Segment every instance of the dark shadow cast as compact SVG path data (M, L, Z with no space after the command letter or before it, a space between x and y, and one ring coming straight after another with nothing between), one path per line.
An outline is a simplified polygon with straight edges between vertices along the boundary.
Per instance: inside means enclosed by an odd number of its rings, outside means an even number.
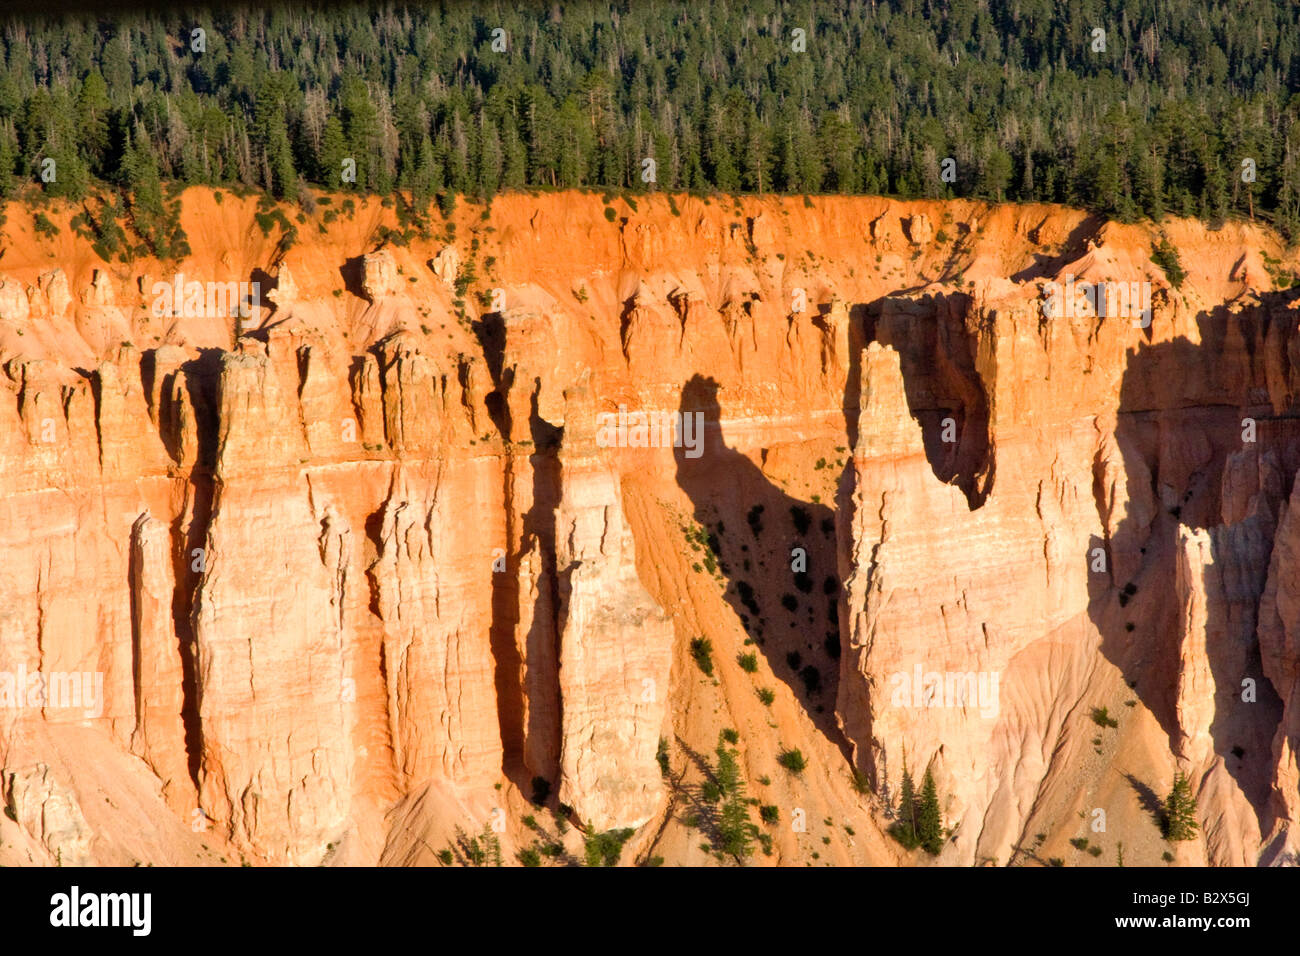
M171 530L172 541L180 545L173 550L174 589L172 603L173 621L179 644L182 667L182 717L189 774L197 791L202 757L202 748L195 635L193 628L193 598L202 575L204 549L216 491L214 473L216 465L219 418L219 390L222 349L201 349L198 357L185 363L164 382L164 397L159 416L159 426L166 446L170 434L179 459L180 409L170 398L176 374L181 376L193 413L198 448L195 463L190 473L189 492L191 496L188 525L184 511L176 517Z
M1300 416L1273 413L1260 355L1267 346L1269 327L1287 313L1280 306L1294 295L1263 295L1264 305L1256 314L1233 315L1223 306L1199 315L1200 343L1181 338L1149 346L1144 340L1128 353L1115 432L1130 502L1110 540L1089 542L1089 615L1102 636L1101 653L1121 670L1127 684L1157 719L1175 755L1183 755L1183 732L1178 719L1178 678L1183 666L1181 603L1176 583L1191 573L1207 595L1195 642L1204 648L1216 692L1209 731L1214 751L1253 809L1263 834L1271 832L1275 810L1271 805L1272 741L1282 714L1282 703L1263 671L1258 634L1258 615L1270 568L1258 555L1271 552L1278 510L1289 497L1300 458ZM1243 502L1225 502L1223 488L1231 466L1231 484L1255 480L1253 513L1224 514ZM1183 535L1208 532L1209 561L1185 565ZM1238 324L1245 351L1226 348L1229 322ZM1102 461L1097 461L1094 488L1102 515ZM1098 572L1090 557L1096 547L1105 549L1105 572ZM1244 679L1254 680L1257 701L1242 701ZM1255 422L1255 442L1245 441L1247 418ZM1151 502L1150 521L1141 518L1144 500ZM1274 329L1274 338L1294 334L1290 329Z
M1060 252L1054 255L1034 253L1034 263L1011 276L1013 281L1020 283L1058 275L1066 265L1081 258L1088 250L1088 241L1096 238L1107 222L1105 218L1090 213L1068 234ZM1036 244L1040 243L1040 231L1048 221L1046 217L1027 235Z
M246 305L247 309L241 309L240 315L243 316L246 310L249 317L258 315L255 310L257 306L269 307L271 317L282 311L282 307L271 299L270 293L279 288L278 277L273 277L262 268L254 268L250 274L250 293L248 297L241 301L241 305Z
M844 751L846 745L833 717L839 676L838 612L840 584L837 574L834 512L828 504L798 500L774 485L749 458L726 445L722 429L718 382L696 375L682 389L680 413L697 417L700 446L691 450L683 441L675 450L678 484L693 502L693 518L703 531L692 540L699 572L715 574L725 585L725 600L733 608L754 645L765 655L776 677L787 685L822 733Z
M493 386L485 401L489 417L503 439L510 439L512 422L506 395L513 384L514 370L504 368L504 359L507 329L504 316L499 313L486 313L472 323L472 329L481 347Z
M522 517L520 538L509 545L503 573L494 574L492 638L500 729L505 750L503 772L525 793L536 776L552 783L560 778L561 697L558 674L559 649L558 638L565 624L560 618L560 587L555 548L555 513L561 499L561 466L558 454L564 430L545 421L537 411L541 380L534 379L529 424L533 452L528 458L533 487L531 506ZM520 614L520 562L530 553L537 562L536 585L538 590L522 656L514 641ZM514 458L507 458L505 501L513 502ZM503 415L508 413L504 397L497 390ZM498 380L501 358L497 357L494 381ZM525 694L531 704L525 711Z
M1124 773L1125 778L1132 788L1137 796L1141 807L1151 818L1156 827L1163 833L1165 826L1165 812L1163 803L1152 789L1130 773Z
M983 505L993 487L995 463L989 432L990 409L987 394L975 364L976 341L974 332L966 328L965 317L971 306L970 297L963 293L927 295L919 299L886 297L869 305L874 339L898 352L909 412L920 425L927 460L938 480L960 487L972 511Z
M370 301L364 290L363 282L364 272L364 256L356 256L346 260L339 270L340 275L343 280L347 292L366 302Z

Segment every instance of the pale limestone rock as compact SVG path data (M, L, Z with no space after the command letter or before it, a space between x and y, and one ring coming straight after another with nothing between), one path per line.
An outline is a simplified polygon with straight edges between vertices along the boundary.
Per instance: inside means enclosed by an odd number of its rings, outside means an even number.
M2 277L0 281L0 319L18 322L22 322L28 318L31 312L30 303L22 284L9 277Z
M234 842L282 863L316 863L347 821L352 797L354 707L344 684L344 639L338 608L353 585L343 571L352 533L294 471L304 445L301 433L283 414L286 399L269 358L255 353L225 355L219 385L218 489L204 547L193 615L202 738L201 800L204 811Z
M49 862L59 866L87 866L92 864L91 843L93 838L74 792L56 779L50 767L43 763L28 767L0 772L0 780L6 807L23 829L41 843L49 853Z
M561 454L563 496L556 514L556 552L561 628L559 670L561 702L561 801L573 807L578 818L597 831L642 825L653 815L663 796L663 782L655 757L664 715L673 630L670 620L648 594L637 575L634 543L623 513L619 479L608 469L594 443L595 415L585 383L566 392L566 432Z
M287 263L281 263L277 275L275 288L267 293L267 298L278 308L284 308L294 303L298 297L298 286Z
M162 522L145 512L132 525L130 579L133 641L138 679L135 704L136 722L132 737L132 751L145 759L163 782L166 793L183 791L188 771L182 712L185 706L183 668L172 615L175 582L170 532Z
M456 247L450 245L443 248L430 263L433 272L449 288L453 288L459 273L460 258Z
M775 231L769 219L761 213L749 219L749 237L751 242L756 248L761 250L769 247L775 242Z
M934 235L934 228L926 215L918 213L909 218L906 222L906 231L908 239L914 246L925 246L930 244Z
M92 308L103 309L110 309L115 307L115 293L110 276L104 270L94 269L91 285L83 291L82 300L84 305Z
M369 573L378 584L378 610L384 626L384 657L395 764L409 787L437 779L468 786L487 786L500 772L502 755L489 628L491 617L490 590L477 586L493 572L484 541L475 523L466 516L464 499L451 498L449 489L413 481L394 491L383 511L378 560Z
M362 270L362 285L364 293L373 303L390 294L399 287L399 281L396 264L391 253L385 249L375 253L367 254L363 257Z

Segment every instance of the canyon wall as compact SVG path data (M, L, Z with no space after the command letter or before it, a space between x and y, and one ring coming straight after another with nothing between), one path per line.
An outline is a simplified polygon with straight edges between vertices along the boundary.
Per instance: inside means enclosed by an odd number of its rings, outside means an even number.
M1168 223L1189 275L1176 289L1150 257L1155 228L1104 223L1065 208L878 200L507 195L412 228L387 202L334 198L303 217L293 240L258 226L252 199L187 190L182 221L194 253L182 263L100 261L55 207L56 236L37 236L31 213L12 203L0 245L0 615L0 800L0 862L429 864L466 834L493 831L510 861L539 834L580 858L583 835L633 830L624 859L719 863L705 787L720 733L734 741L748 790L779 812L755 863L900 863L924 860L886 838L903 772L935 775L948 832L940 863L1115 863L1155 863L1164 851L1156 805L1183 771L1199 799L1201 838L1175 848L1180 862L1281 863L1295 858L1300 716L1300 539L1293 477L1300 466L1296 295L1277 286L1296 266L1267 229ZM1045 306L1067 281L1150 283L1150 315ZM162 309L153 289L182 281L258 283L252 309ZM16 689L32 674L46 675L40 700ZM1107 853L1097 858L1069 848L1083 834ZM808 769L782 769L797 748Z

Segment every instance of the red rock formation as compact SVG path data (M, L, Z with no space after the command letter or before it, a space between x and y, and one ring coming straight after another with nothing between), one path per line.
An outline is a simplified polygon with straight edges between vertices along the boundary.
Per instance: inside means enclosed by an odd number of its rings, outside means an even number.
M718 863L689 819L722 730L732 731L748 790L781 812L762 863L908 863L912 857L883 836L903 766L935 771L951 836L940 862L1025 862L1070 854L1080 817L1106 811L1100 846L1123 842L1128 863L1156 863L1164 849L1142 794L1165 795L1176 768L1192 775L1204 836L1180 861L1281 862L1297 853L1300 717L1296 395L1300 352L1293 297L1273 289L1263 259L1290 262L1274 236L1251 225L1168 224L1190 276L1175 290L1149 258L1151 233L1058 208L836 198L718 202L647 195L610 222L596 197L499 195L488 212L462 203L453 241L374 249L371 236L396 215L371 199L290 249L250 225L257 201L188 190L181 219L194 253L182 263L138 262L127 276L99 267L90 249L55 268L38 241L10 245L0 286L0 789L0 862L426 863L460 831L499 833L508 859L538 837L520 821L563 813L582 830L548 835L578 854L585 833L637 828L624 856ZM179 272L198 282L278 276L250 317L155 315L149 291ZM1153 318L1044 309L1067 275L1077 282L1150 281ZM700 412L700 445L596 441L600 414ZM100 674L103 691L91 709L6 700L3 676L19 673ZM776 764L790 747L810 762L797 777ZM711 642L707 676L694 638ZM50 210L63 232L74 210ZM1104 706L1118 728L1090 718Z

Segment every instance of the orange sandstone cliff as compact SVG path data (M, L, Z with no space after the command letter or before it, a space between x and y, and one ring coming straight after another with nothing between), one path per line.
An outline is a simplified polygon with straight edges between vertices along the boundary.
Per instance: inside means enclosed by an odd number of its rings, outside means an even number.
M1298 264L1262 226L1166 223L1188 275L1176 288L1150 257L1157 227L1109 224L1065 208L851 198L612 199L585 194L505 195L406 236L391 203L336 198L296 217L296 237L259 226L254 200L191 188L181 218L194 253L182 262L104 262L69 224L77 209L47 209L58 235L37 235L30 209L9 205L0 251L0 864L429 864L462 833L496 833L508 862L543 835L557 861L583 858L583 834L630 829L623 862L721 863L710 787L720 732L731 731L763 844L746 861L761 864L913 864L933 860L886 837L904 768L936 777L948 836L939 864L1156 864L1171 849L1178 863L1292 863L1300 852L1300 489L1300 299L1282 287ZM1047 306L1065 282L1146 284L1151 313ZM1158 813L1176 771L1188 774L1199 803L1200 838L1173 846L1161 839ZM251 309L159 306L179 272L183 283L258 283ZM638 412L690 416L677 430L608 429ZM796 748L808 766L796 774L778 759Z

